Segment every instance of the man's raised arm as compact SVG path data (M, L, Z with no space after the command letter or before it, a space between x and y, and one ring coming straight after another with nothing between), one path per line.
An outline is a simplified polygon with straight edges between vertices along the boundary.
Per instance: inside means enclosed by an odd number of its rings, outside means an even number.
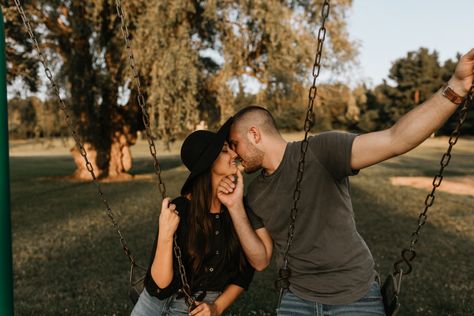
M447 88L438 91L423 103L403 116L390 128L386 130L364 134L356 137L352 146L351 163L352 169L361 169L396 156L406 153L420 144L443 125L450 116L456 111L458 104L455 104L457 97L465 97L473 84L474 58L474 49L471 49L468 53L461 57L453 75L447 84Z

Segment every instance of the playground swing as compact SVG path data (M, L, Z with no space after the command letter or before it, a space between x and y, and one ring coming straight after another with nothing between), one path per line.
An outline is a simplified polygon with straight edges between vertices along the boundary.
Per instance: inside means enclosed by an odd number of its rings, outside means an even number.
M402 278L412 272L412 261L416 258L415 246L418 241L420 232L427 219L427 212L434 202L436 189L440 186L443 179L443 173L452 156L451 152L460 135L460 129L464 122L474 98L474 85L470 90L460 110L457 124L450 136L448 149L442 156L438 173L433 180L433 190L426 196L424 210L419 216L416 230L412 234L410 246L401 251L401 259L394 263L393 272L389 274L382 286L382 295L386 314L390 316L396 314L400 306L399 297ZM59 88L53 78L46 59L40 48L32 28L19 0L13 0L29 36L39 56L47 77L52 86L60 107L65 116L65 121L69 129L95 185L99 196L106 208L107 215L110 219L119 237L124 252L130 261L129 284L129 297L135 305L143 288L146 269L136 263L135 259L130 250L103 192L95 174L92 165L88 160L87 153L79 138L66 105L60 95ZM278 278L275 282L276 287L280 290L278 305L280 304L283 292L289 288L289 280L291 273L289 266L288 254L293 240L297 213L297 204L301 194L300 188L304 171L305 157L308 146L308 136L313 120L313 108L317 93L316 83L320 72L323 45L326 35L325 23L329 15L330 7L330 0L325 0L321 11L322 23L318 33L317 49L312 71L313 81L308 93L308 104L304 126L304 138L300 147L300 159L298 165L296 186L294 191L288 231L288 237L283 258L283 266L279 269ZM137 93L137 101L140 106L150 152L154 160L154 170L159 182L159 188L162 198L166 198L166 188L161 176L161 168L156 155L156 150L149 122L149 117L145 98L141 91L141 84L130 42L129 31L126 25L125 16L120 0L115 0L117 13L121 21L121 29L128 55ZM196 306L187 280L185 268L182 262L182 254L175 235L173 251L178 263L182 287L180 290L184 296L190 311ZM142 272L137 276L136 268ZM406 271L401 267L406 264Z

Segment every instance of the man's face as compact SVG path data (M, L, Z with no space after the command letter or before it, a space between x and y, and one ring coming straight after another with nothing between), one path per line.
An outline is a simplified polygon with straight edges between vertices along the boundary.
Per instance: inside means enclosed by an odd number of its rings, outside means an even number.
M229 136L229 140L232 150L236 152L239 157L246 173L252 173L262 168L262 164L263 160L264 152L255 147L248 138L248 133L240 133L232 126Z

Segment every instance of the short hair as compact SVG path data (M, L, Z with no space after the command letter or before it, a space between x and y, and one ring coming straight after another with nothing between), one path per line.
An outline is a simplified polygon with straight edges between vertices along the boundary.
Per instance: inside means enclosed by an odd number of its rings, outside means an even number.
M240 125L244 123L248 123L246 125L256 124L264 132L268 134L279 134L279 132L275 121L270 111L263 107L256 105L250 105L239 110L233 117L233 121L234 125Z

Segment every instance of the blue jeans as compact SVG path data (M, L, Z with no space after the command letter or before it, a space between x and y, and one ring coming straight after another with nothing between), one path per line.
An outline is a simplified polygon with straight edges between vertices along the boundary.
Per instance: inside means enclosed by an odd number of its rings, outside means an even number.
M188 315L188 307L185 302L184 298L177 299L176 294L169 297L163 300L161 300L151 295L144 289L141 294L137 302L132 311L131 316L165 316L184 315ZM220 292L212 292L208 291L203 301L211 303L220 295ZM192 296L195 298L201 293L199 292Z
M380 288L378 282L374 282L369 291L364 297L357 301L346 305L336 305L322 304L302 299L298 297L289 291L284 293L281 304L277 312L277 316L385 316L384 308Z

